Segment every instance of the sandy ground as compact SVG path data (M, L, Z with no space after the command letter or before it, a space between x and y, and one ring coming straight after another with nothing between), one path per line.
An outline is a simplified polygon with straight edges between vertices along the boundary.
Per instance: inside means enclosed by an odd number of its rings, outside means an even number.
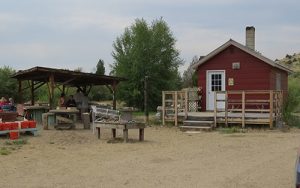
M192 134L184 133L175 128L148 127L145 131L145 142L137 142L138 135L136 130L129 131L130 143L125 144L120 142L114 143L108 143L110 136L110 131L104 131L100 141L88 130L79 129L70 131L41 130L39 136L22 136L28 140L28 144L6 156L0 154L0 187L136 187L174 187L233 188L237 187L258 188L280 188L293 187L295 158L300 142L300 132L296 130L285 133L278 131L257 131L248 133L230 134L222 134L215 132ZM0 138L0 146L4 146L5 138ZM117 136L121 136L121 132L117 132Z

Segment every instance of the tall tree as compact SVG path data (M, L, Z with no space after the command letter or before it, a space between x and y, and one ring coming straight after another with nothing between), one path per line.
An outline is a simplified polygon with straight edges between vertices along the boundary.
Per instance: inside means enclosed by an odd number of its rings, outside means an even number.
M121 82L117 94L119 98L127 103L127 105L134 106L143 109L144 92L143 94L144 86L143 82L146 75L149 77L148 84L149 107L155 109L157 105L161 105L161 92L164 90L177 90L181 85L180 76L178 70L178 68L182 61L179 56L179 52L175 47L175 43L176 41L166 22L161 19L153 21L151 25L148 25L144 19L137 19L133 25L125 29L124 33L119 37L116 40L113 44L114 51L113 49L112 55L115 61L112 67L112 72L114 75L128 78L128 82Z
M187 69L187 70L184 71L182 81L183 83L183 87L192 87L197 86L197 76L195 71L193 67L194 64L198 61L198 57L196 56L194 56Z
M4 97L7 99L10 97L14 98L15 100L18 99L18 84L16 79L11 78L11 77L16 71L9 67L7 66L5 66L0 68L0 97Z
M89 95L91 99L96 101L105 100L111 100L112 98L112 94L109 89L105 86L93 86L91 90ZM95 74L100 75L104 75L105 73L104 61L101 59L100 58L96 66L96 70Z
M100 75L104 75L105 73L104 61L101 59L99 59L99 60L96 67L96 74Z

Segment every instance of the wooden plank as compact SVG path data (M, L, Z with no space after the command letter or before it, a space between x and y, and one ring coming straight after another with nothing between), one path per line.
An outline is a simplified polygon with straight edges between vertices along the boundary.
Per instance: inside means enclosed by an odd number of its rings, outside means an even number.
M70 123L68 124L74 123L73 120L70 119L65 117L59 116L57 114L56 119L58 121L60 121L64 123Z
M217 94L218 93L214 92L214 127L218 126L217 125Z
M128 141L128 129L123 129L123 135L124 143L127 143Z
M144 141L144 129L142 128L143 129L139 129L139 141Z
M245 128L245 93L243 90L242 95L242 128Z
M268 92L270 93L270 106L269 104L270 112L270 127L272 130L273 126L273 91Z
M184 128L197 129L212 129L212 127L208 126L180 126L180 128Z
M228 92L226 92L225 95L225 126L228 127Z

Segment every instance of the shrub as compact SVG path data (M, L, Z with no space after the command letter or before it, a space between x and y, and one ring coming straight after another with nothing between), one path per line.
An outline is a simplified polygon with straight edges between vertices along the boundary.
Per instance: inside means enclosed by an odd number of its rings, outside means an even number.
M292 114L294 112L299 111L300 97L300 79L298 78L290 78L289 80L288 93L287 98L284 104L283 109L283 118L285 122L289 125L291 125L293 121Z

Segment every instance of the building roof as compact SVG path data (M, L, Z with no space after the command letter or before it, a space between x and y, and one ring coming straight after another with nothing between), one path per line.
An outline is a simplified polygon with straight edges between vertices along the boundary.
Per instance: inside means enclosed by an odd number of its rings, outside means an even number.
M288 68L268 58L253 50L244 45L241 44L231 39L204 57L198 60L198 62L193 65L194 70L195 69L200 65L206 62L210 59L212 58L228 47L232 45L255 57L272 66L288 72L290 73L293 71Z
M49 80L49 76L52 75L54 76L54 81L58 83L61 83L65 85L76 86L97 85L111 85L116 84L127 79L119 77L112 76L100 75L99 75L91 73L85 73L77 71L73 71L64 69L59 69L43 67L34 67L29 69L25 70L18 71L17 73L12 76L12 78L15 78L19 80L30 80L44 82L48 82Z

